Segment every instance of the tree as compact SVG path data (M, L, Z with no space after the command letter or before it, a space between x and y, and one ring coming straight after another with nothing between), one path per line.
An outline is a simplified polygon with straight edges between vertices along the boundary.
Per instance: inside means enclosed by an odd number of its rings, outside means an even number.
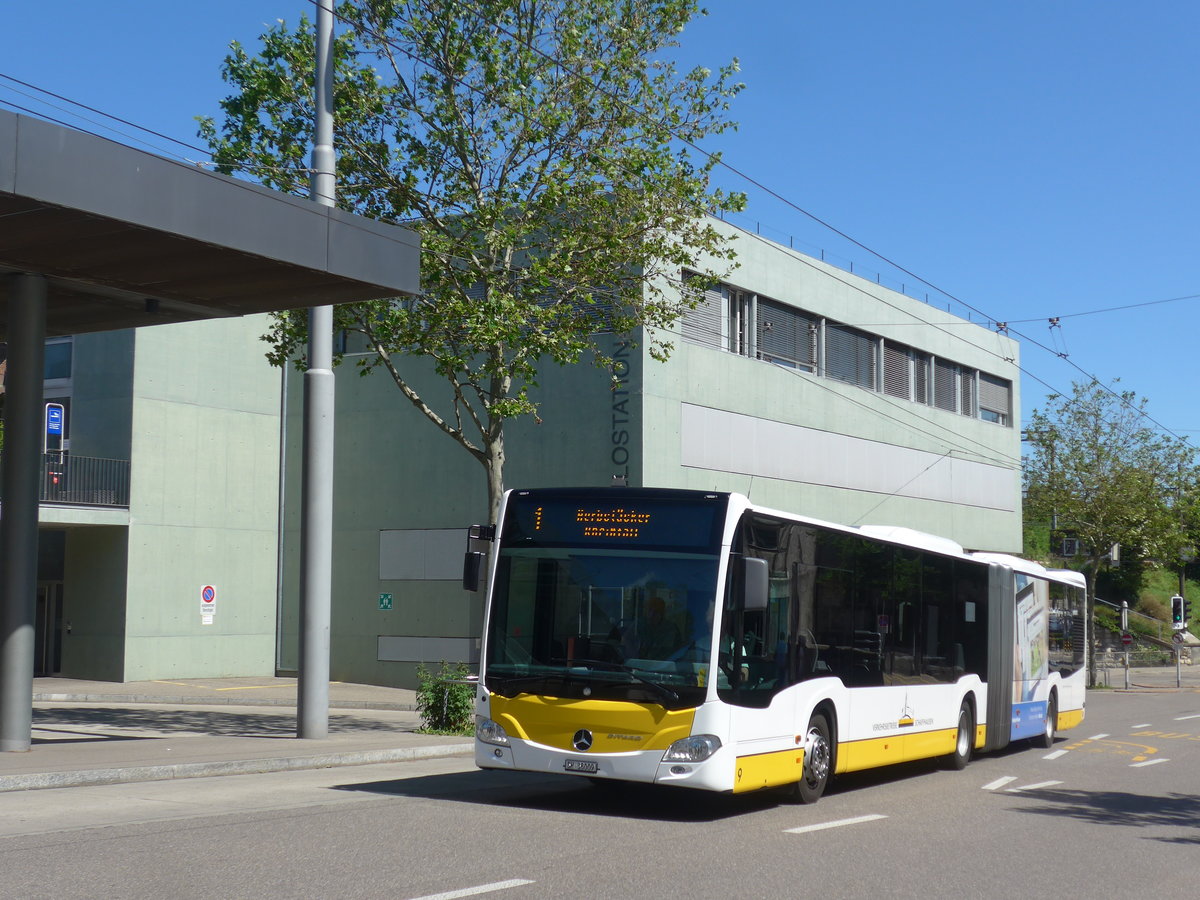
M1045 410L1034 410L1026 431L1027 452L1024 462L1026 520L1051 521L1078 539L1088 588L1087 623L1092 623L1096 577L1115 544L1140 558L1176 560L1183 539L1174 500L1180 473L1191 468L1191 451L1184 443L1155 431L1145 412L1147 403L1130 392L1117 393L1096 382L1074 385L1073 396L1050 395Z
M719 158L696 152L696 142L734 126L725 115L741 85L733 82L737 61L715 73L701 67L681 74L666 58L678 34L699 11L695 0L347 0L336 11L345 26L335 45L338 206L380 219L409 222L422 236L420 298L353 304L335 310L335 328L361 334L371 352L360 362L363 374L382 368L407 400L486 469L491 520L495 522L503 489L504 424L510 417L538 414L530 392L546 362L565 366L589 357L602 368L612 364L596 334L641 335L653 357L664 360L673 348L663 332L701 298L704 287L733 261L733 252L704 213L742 208L744 197L710 188L709 177ZM269 186L292 193L307 192L314 30L304 18L294 31L281 22L264 34L257 57L234 43L222 71L236 92L222 103L225 121L200 120L221 171L245 170ZM305 315L281 314L266 337L277 365L299 360L307 337ZM452 403L438 408L417 390L410 375L415 357L424 357L451 387Z

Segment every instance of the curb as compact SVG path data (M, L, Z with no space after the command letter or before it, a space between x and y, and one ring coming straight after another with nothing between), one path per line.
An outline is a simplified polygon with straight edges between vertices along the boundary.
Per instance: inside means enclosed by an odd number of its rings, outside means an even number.
M185 696L171 697L158 695L79 694L33 693L32 702L69 703L102 703L158 705L251 706L297 708L294 699L272 699L219 696ZM366 701L344 700L337 701L330 699L329 709L361 709L393 711L417 711L417 704L385 701Z
M449 744L423 747L337 753L300 757L283 757L217 762L205 762L44 773L35 773L0 776L0 793L16 791L171 780L189 778L254 774L375 764L473 755L473 744Z

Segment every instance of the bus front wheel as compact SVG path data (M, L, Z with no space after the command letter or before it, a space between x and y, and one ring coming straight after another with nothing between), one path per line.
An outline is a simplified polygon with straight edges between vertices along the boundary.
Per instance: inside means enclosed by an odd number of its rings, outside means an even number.
M973 714L969 703L964 702L960 708L956 730L954 751L945 759L948 769L961 770L965 768L970 759L973 746L975 727Z
M828 783L832 768L833 756L830 722L823 713L816 713L811 718L806 729L804 744L803 772L801 778L789 791L792 800L808 804L814 803L822 796Z

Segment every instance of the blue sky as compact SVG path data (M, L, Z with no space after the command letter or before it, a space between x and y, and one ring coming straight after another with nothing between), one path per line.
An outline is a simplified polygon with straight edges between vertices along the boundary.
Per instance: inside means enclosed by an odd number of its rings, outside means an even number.
M684 61L715 67L737 55L747 87L733 108L741 129L708 146L769 193L722 169L722 185L749 192L750 206L741 224L844 264L963 316L1009 322L1022 344L1024 420L1051 390L1066 391L1086 374L1147 398L1154 422L1200 447L1200 417L1193 369L1200 309L1200 296L1200 181L1196 159L1200 158L1200 5L1158 0L1132 7L1114 0L1012 0L998 5L944 0L805 2L798 0L710 0L710 14L682 34ZM215 113L226 90L218 69L231 39L252 45L267 23L312 12L307 0L212 0L200 5L144 0L10 4L1 72L196 146L194 116ZM0 78L0 105L32 109L131 144L142 136L158 151L197 159L200 154L119 125L119 134L50 106L15 83ZM909 271L901 272L806 216L807 212Z

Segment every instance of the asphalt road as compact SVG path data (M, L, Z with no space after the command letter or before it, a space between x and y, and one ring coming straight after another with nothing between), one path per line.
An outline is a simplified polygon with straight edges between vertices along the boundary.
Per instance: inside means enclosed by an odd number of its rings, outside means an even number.
M779 804L770 796L731 797L637 787L593 786L584 779L474 771L468 760L448 759L383 766L25 792L0 796L0 897L7 898L415 898L494 897L499 899L631 897L746 898L834 897L1196 897L1200 887L1200 691L1175 693L1092 693L1084 726L1062 735L1052 751L1020 746L975 760L961 773L921 763L841 779L815 807Z

